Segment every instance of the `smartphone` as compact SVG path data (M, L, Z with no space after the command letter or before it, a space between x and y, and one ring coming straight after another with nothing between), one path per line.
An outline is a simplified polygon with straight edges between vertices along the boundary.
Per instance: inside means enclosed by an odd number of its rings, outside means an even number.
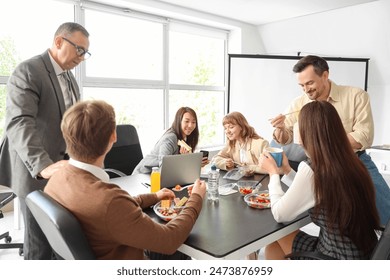
M203 159L204 157L208 158L209 154L209 151L203 150L199 151L203 153Z

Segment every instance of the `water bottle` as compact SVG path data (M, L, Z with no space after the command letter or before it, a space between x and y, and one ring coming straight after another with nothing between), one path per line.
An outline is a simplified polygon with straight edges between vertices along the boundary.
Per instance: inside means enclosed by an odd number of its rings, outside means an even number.
M154 167L152 168L151 179L151 193L155 193L159 191L160 189L160 172L158 167Z
M215 165L213 165L212 164L211 169L208 175L208 184L207 193L208 201L213 202L218 202L219 200L219 189L218 191L219 183L219 169L218 171Z

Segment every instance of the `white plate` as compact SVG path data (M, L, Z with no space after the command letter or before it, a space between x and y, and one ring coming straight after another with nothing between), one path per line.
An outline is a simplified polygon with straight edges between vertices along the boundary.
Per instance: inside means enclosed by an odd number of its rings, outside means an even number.
M157 203L156 203L153 208L154 211L158 217L165 221L169 221L177 217L177 216L184 207L177 207L173 206L174 204L173 200L172 202L171 200L171 207L168 209L173 212L172 213L171 215L164 214L164 212L162 211L167 210L161 207L161 201Z

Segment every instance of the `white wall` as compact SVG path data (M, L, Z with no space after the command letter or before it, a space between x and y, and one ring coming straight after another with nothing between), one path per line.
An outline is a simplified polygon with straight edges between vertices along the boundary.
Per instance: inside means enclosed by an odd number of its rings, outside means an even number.
M262 53L264 50L262 42L256 26L239 21L227 18L182 7L159 1L149 0L95 0L104 3L116 4L123 7L124 3L126 7L132 8L138 11L160 15L166 17L171 17L180 20L202 24L230 31L228 51L230 53L236 54L247 53ZM238 11L242 13L246 11Z
M386 121L390 119L390 35L390 0L385 0L378 1L317 14L259 26L258 31L261 37L265 54L295 55L300 51L302 55L313 54L323 56L359 57L370 58L369 69L368 90L371 100L375 125L375 132L374 145L386 144L390 143L390 133L386 132L389 127ZM330 79L332 74L330 68Z
M230 32L228 53L233 54L259 54L264 53L264 46L262 41L260 35L257 30L257 27L248 25L242 25L235 29Z

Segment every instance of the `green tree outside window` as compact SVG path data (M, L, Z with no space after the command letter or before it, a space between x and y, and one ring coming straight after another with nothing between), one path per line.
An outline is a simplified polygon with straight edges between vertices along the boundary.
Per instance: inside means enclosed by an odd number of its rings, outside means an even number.
M10 76L13 71L18 63L19 63L20 59L19 55L17 53L14 41L10 37L6 37L0 40L0 76L4 76L6 77ZM6 86L0 83L0 139L3 134L4 130L6 99Z

